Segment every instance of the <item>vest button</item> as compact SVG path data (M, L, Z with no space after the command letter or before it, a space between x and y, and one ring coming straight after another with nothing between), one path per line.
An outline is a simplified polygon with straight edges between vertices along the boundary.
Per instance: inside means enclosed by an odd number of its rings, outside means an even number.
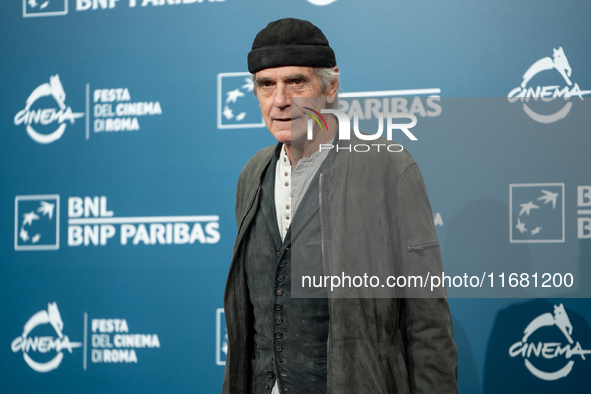
M283 290L279 288L279 289L276 290L276 295L281 296L283 294Z
M282 282L284 280L284 276L281 275L276 279L280 282Z
M276 324L281 324L283 320L282 319L280 316L276 317L275 320Z
M281 252L280 250L276 250L276 256L280 256Z
M275 338L280 339L282 338L283 334L280 332L276 332L275 334Z
M270 385L268 384L266 384L265 389L268 390L270 389Z
M280 304L276 304L275 307L276 310L278 311L282 310L282 305Z
M285 267L286 263L285 260L283 260L279 263L279 267L281 268Z
M283 349L280 345L276 345L275 347L275 351L277 352L281 352Z
M267 371L267 376L270 378L272 378L274 375L272 371Z

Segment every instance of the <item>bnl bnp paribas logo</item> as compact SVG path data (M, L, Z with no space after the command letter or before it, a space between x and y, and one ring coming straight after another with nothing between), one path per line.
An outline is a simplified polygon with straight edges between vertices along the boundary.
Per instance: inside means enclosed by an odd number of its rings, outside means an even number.
M59 249L59 214L60 200L59 195L37 195L35 196L17 196L15 199L15 250L55 250Z
M564 183L542 183L538 184L510 184L510 243L552 243L565 241L565 226Z
M377 91L347 92L339 94L339 110L346 114L348 118L364 121L377 121L379 126L382 120L392 115L410 115L423 118L440 116L442 112L441 102L441 88L427 88L425 89L388 90ZM234 129L257 128L265 127L258 101L253 92L254 86L251 72L230 72L217 74L217 129Z
M46 309L39 311L33 314L24 325L22 334L12 340L11 349L13 353L21 352L27 365L36 372L45 373L55 370L61 365L65 354L74 355L74 349L82 348L77 359L82 355L82 369L87 370L88 360L92 363L127 364L138 363L138 354L146 348L155 349L160 347L160 339L156 333L145 333L139 334L132 331L126 318L95 318L89 319L87 311L83 313L83 325L82 342L72 342L64 332L64 323L56 302L49 302Z
M198 4L206 2L210 3L225 2L225 0L75 0L75 11L86 11L109 10L116 8L118 6L128 8L135 8L155 6L158 7L162 6L175 5ZM23 17L38 17L68 15L68 0L23 0ZM312 0L315 1L324 1L322 0Z
M93 196L79 197L68 197L67 243L68 247L89 246L104 246L113 242L128 246L149 245L215 244L220 241L219 222L219 215L154 216L117 217L107 206L107 196ZM15 251L37 250L58 250L60 246L60 195L31 195L15 197Z
M532 119L541 123L552 123L564 118L569 114L573 104L570 98L578 98L582 101L584 95L590 94L591 90L582 90L576 82L571 81L572 69L562 47L553 50L553 56L543 58L533 63L524 74L520 85L509 92L508 97L510 103L521 102L525 113ZM536 85L535 81L549 84L544 86ZM564 104L556 101L562 97Z
M509 185L509 209L510 243L558 243L565 242L565 183L523 183ZM577 211L577 239L591 239L591 185L578 185L576 191Z
M136 132L140 130L140 118L162 115L162 108L159 101L140 101L132 100L130 89L126 87L110 88L98 88L91 90L89 82L85 86L85 112L74 112L70 106L66 105L66 93L59 75L55 74L49 78L49 82L43 83L33 90L26 100L25 107L15 115L13 123L17 126L24 125L28 136L34 141L40 144L50 144L62 138L67 127L74 128L82 122L75 123L77 119L85 117L86 122L76 129L82 138L81 128L85 128L85 140L89 140L91 135L106 134L112 135L126 132Z
M68 0L23 0L23 17L34 17L55 16L66 15L68 12Z
M509 357L522 357L526 368L537 378L547 381L554 381L565 377L571 372L575 362L586 361L585 355L591 354L591 350L585 350L578 341L572 340L573 328L564 306L560 305L554 305L554 311L541 314L530 322L525 329L521 340L511 345L509 349ZM536 331L540 336L546 333L546 338L551 334L552 342L531 341L531 336L536 337ZM557 368L552 361L560 359L565 359ZM543 370L540 364L545 364L548 369L554 366L552 370Z

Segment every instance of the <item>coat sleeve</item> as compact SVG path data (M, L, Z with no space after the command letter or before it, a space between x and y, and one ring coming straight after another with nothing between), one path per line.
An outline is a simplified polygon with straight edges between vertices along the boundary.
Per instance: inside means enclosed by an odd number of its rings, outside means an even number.
M237 185L235 197L235 214L236 218L237 228L239 228L240 224L241 217L241 213L243 202L242 194L244 193L243 176L241 172ZM228 346L226 356L226 361L224 369L223 381L222 386L222 394L230 394L231 390L230 385L230 370L231 350ZM224 307L226 308L226 300L224 300ZM228 327L228 322L226 322L226 326ZM224 316L228 316L225 313Z
M405 341L407 370L411 392L423 394L444 393L457 393L457 350L453 336L452 320L447 300L444 292L439 294L440 298L424 297L429 294L414 293L421 298L403 298L400 303L401 311L400 328ZM397 227L402 274L407 275L421 275L424 279L429 271L431 275L442 272L441 254L433 220L433 216L424 182L418 166L413 162L400 173L395 186ZM409 251L408 247L420 247L420 245L428 245L419 253Z

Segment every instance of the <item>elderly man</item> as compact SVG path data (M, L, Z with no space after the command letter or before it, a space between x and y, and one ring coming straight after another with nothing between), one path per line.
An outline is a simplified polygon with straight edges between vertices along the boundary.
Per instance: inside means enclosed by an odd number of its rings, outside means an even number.
M324 393L456 393L457 353L453 337L449 309L445 298L415 298L326 297L326 289L306 298L293 297L296 281L292 269L297 252L312 276L334 273L346 259L385 263L399 273L413 266L441 268L441 258L426 191L417 165L408 152L356 155L349 147L360 140L354 135L341 142L336 118L326 115L324 127L317 127L311 139L306 132L306 123L314 111L296 100L322 101L325 108L336 106L338 74L335 55L322 31L307 21L288 18L271 23L256 36L248 60L249 71L253 74L255 90L266 126L279 144L261 150L245 165L238 182L236 200L237 236L225 291L224 303L229 344L223 386L223 394L296 393L301 394ZM291 241L301 240L302 250L296 251ZM342 149L318 149L321 144Z

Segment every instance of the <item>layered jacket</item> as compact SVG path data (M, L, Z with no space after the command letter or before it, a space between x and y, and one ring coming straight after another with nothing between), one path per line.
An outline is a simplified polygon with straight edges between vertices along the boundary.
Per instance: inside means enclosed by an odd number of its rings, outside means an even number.
M341 275L343 261L362 261L377 265L391 265L399 275L413 274L416 267L421 267L421 272L442 272L441 255L427 193L421 174L413 158L406 150L396 153L385 148L393 142L381 139L370 142L381 146L371 145L352 134L350 140L339 140L326 159L319 180L323 260L327 274ZM448 304L446 298L348 298L330 297L329 301L329 331L327 347L327 387L330 394L351 393L360 394L457 393L457 354ZM250 225L259 206L261 178L276 148L272 146L261 150L246 164L239 178L236 195L236 214L238 230L224 296L224 304L229 342L222 394L249 394L251 377L250 360L253 350L253 316L244 264L244 248ZM370 145L370 150L364 147L353 149L360 144Z

